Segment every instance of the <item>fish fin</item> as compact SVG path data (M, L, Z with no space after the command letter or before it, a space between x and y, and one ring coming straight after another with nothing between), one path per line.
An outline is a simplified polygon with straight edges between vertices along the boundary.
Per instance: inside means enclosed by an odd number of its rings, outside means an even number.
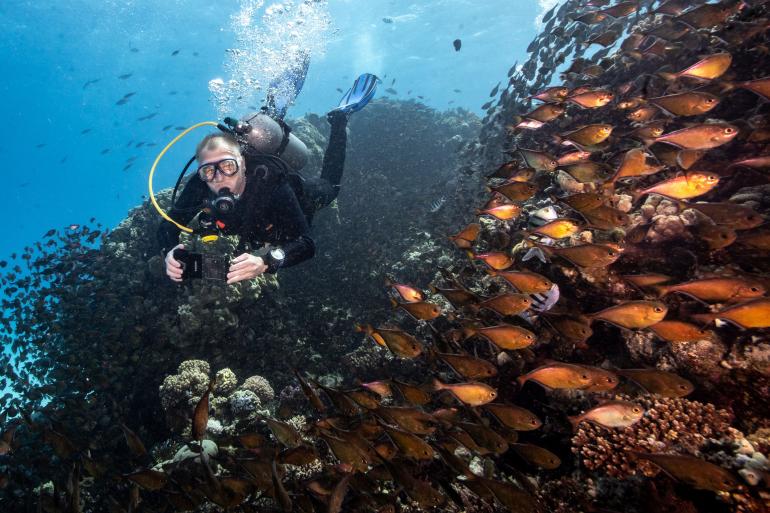
M434 392L436 392L440 391L444 389L444 384L436 378L433 378L430 385L430 390Z
M389 298L393 309L398 308L399 304L393 297Z
M579 425L582 420L582 416L578 415L576 416L568 416L568 419L572 427L573 432L577 430Z
M664 285L657 285L659 286L654 286L651 288L655 291L659 298L663 298L671 292L669 287Z
M665 72L658 72L657 75L667 81L673 81L677 79L677 75L673 73Z
M520 388L524 388L523 387L528 379L527 376L528 375L517 376L516 380L519 385Z

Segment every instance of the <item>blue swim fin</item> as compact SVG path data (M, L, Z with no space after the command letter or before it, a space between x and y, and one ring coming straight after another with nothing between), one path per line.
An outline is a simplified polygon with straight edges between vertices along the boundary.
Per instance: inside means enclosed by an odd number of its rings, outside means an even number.
M377 76L365 72L356 79L352 87L345 93L340 101L338 107L333 111L341 111L349 114L360 110L365 107L374 96L376 91L377 85L380 80Z
M310 60L309 55L303 53L302 60L286 70L269 83L265 106L268 112L273 118L283 119L285 116L289 107L297 97L301 91L308 71Z

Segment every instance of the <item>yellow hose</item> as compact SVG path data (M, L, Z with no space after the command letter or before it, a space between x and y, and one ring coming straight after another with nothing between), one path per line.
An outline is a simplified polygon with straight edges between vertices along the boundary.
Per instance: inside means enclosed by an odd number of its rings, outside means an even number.
M155 198L153 187L153 176L158 164L166 152L176 143L190 132L197 128L204 126L212 126L217 127L218 123L211 121L205 121L196 124L188 128L175 137L172 141L167 144L157 156L150 170L148 182L149 196L154 207L164 219L172 223L182 230L188 233L192 233L194 230L179 223L174 220L160 207Z

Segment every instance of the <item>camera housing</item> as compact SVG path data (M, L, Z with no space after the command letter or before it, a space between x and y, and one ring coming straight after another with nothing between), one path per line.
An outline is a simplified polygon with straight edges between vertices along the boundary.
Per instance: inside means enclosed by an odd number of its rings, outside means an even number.
M206 279L211 280L226 281L227 277L227 271L229 267L229 260L226 256L191 252L184 249L176 249L173 254L174 258L179 261L182 265L183 272L182 276L183 280L196 279Z

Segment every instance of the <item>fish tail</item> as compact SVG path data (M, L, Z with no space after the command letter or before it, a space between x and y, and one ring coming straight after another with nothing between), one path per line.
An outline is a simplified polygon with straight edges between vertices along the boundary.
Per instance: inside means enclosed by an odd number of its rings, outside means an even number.
M658 72L657 75L664 79L668 81L672 81L676 80L677 76L676 74L667 72Z
M443 390L445 387L443 383L436 378L433 378L433 379L430 386L431 390L435 392Z
M527 375L517 376L516 380L520 388L522 388L528 379Z
M704 328L716 319L716 315L709 313L707 314L695 314L691 316L692 320L701 324L701 328Z
M389 298L393 309L397 308L399 305L399 304L393 297Z
M664 285L659 285L661 286L656 286L652 287L655 292L657 293L658 297L662 298L669 294L671 291L669 287Z
M433 294L437 294L438 292L437 288L432 284L429 284L428 288L431 292Z
M568 419L572 427L573 433L575 430L576 432L579 425L582 420L582 416L578 415L576 416L568 416Z

